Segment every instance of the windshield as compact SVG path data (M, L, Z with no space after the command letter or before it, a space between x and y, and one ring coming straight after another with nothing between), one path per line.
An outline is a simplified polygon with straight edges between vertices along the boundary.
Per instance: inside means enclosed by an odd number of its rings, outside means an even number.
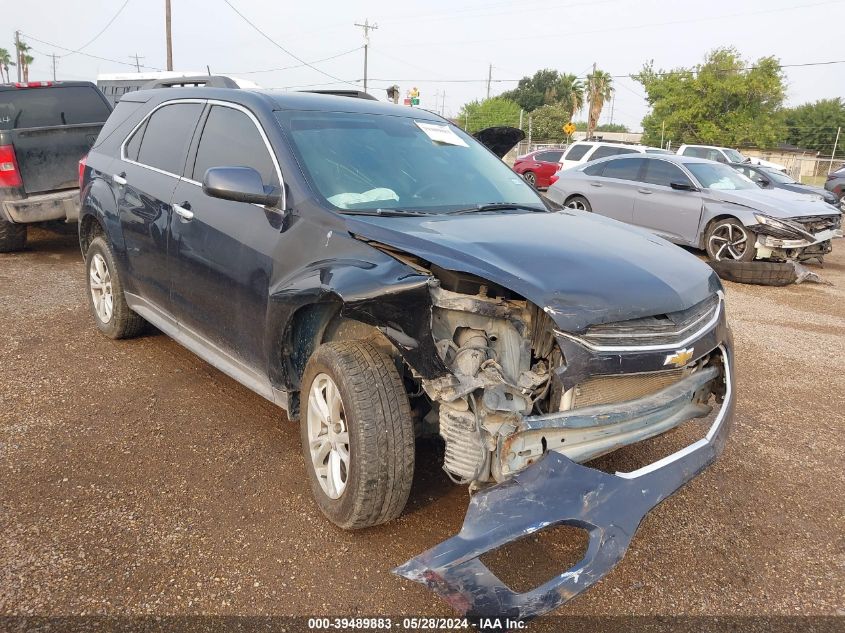
M687 163L684 165L695 177L703 188L726 190L758 189L758 186L754 182L731 167L721 164L708 162L706 163Z
M508 203L546 210L537 193L506 165L474 139L452 125L407 117L359 113L279 111L275 114L292 139L293 148L312 186L331 204L341 210L411 210L436 213L495 203Z
M767 178L779 184L800 184L792 178L784 173L774 169L765 168L761 168L760 171Z
M748 159L739 152L735 150L731 149L723 149L724 152L728 158L730 162L741 163L739 162L744 162Z

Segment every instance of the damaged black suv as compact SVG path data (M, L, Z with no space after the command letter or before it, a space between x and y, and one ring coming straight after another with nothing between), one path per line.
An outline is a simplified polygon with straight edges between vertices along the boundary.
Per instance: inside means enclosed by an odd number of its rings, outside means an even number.
M363 98L208 88L144 90L124 95L83 164L80 238L93 316L101 332L115 339L136 335L149 322L231 377L285 409L290 419L299 420L307 473L316 502L329 520L344 528L363 528L398 517L407 501L414 470L416 437L437 433L445 442L444 471L474 491L462 533L401 566L396 573L427 584L464 613L530 617L554 607L596 582L620 560L644 514L703 469L721 451L733 411L732 353L721 284L709 267L673 244L615 221L572 209L552 210L524 181L477 141L436 114ZM524 535L560 523L588 529L591 543L582 562L531 592L515 593L493 576L478 556ZM629 472L610 474L581 464L616 449L660 435L696 418L711 420L699 440L651 464Z

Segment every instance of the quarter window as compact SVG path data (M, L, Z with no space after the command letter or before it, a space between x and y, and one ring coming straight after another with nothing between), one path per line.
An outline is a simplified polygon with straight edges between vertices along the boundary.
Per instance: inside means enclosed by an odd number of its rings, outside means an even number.
M664 160L648 160L643 181L647 183L657 185L669 187L672 182L682 183L692 185L688 177L676 165Z
M145 121L135 132L125 146L125 157L130 160L137 162L140 148L147 122Z
M274 164L256 125L249 116L239 110L224 106L213 106L206 121L197 152L192 178L200 183L209 168L227 166L250 167L259 172L265 185L279 186L279 182Z
M187 144L193 133L203 107L202 103L175 103L156 110L148 120L138 154L137 162L156 168L175 175L181 175L184 166Z
M621 159L611 160L606 162L604 171L602 175L606 178L612 178L624 180L629 180L633 181L638 180L638 176L641 167L646 159L640 158L623 158Z
M576 160L580 160L589 150L593 148L593 144L587 143L588 144L574 145L570 148L565 156L565 160L575 161Z

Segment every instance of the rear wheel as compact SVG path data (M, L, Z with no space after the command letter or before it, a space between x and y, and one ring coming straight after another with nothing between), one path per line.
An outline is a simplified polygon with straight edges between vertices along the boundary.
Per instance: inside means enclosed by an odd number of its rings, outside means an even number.
M536 175L531 171L525 171L523 175L524 180L533 187L536 187Z
M302 382L302 404L301 437L308 476L316 503L326 517L340 527L347 529L363 528L388 521L398 516L407 502L414 472L414 432L408 399L402 380L390 356L369 341L346 341L323 344L316 350L307 363Z
M144 329L145 321L127 306L122 285L112 252L108 244L102 236L97 236L91 243L86 253L85 259L89 290L89 303L98 329L107 336L114 339L128 338L138 334Z
M588 212L592 212L591 206L587 199L582 196L573 196L567 200L565 205L567 208L571 208L580 210Z
M757 237L740 222L732 217L712 222L706 231L705 240L706 251L710 259L714 261L723 261L727 260L749 262L753 260L756 254L755 242Z
M7 220L0 218L0 252L12 252L21 250L25 247L27 236L27 225L8 222Z

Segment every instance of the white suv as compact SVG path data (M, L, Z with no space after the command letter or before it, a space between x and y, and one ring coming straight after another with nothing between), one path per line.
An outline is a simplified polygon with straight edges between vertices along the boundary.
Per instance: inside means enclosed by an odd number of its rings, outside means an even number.
M671 153L659 148L640 145L595 141L578 141L571 144L561 159L562 169L566 169L594 160L615 155L634 153Z
M684 144L679 147L676 154L685 156L708 159L723 163L741 163L745 162L786 172L786 167L780 164L771 162L755 157L746 157L737 150L725 147L698 145L688 145Z

